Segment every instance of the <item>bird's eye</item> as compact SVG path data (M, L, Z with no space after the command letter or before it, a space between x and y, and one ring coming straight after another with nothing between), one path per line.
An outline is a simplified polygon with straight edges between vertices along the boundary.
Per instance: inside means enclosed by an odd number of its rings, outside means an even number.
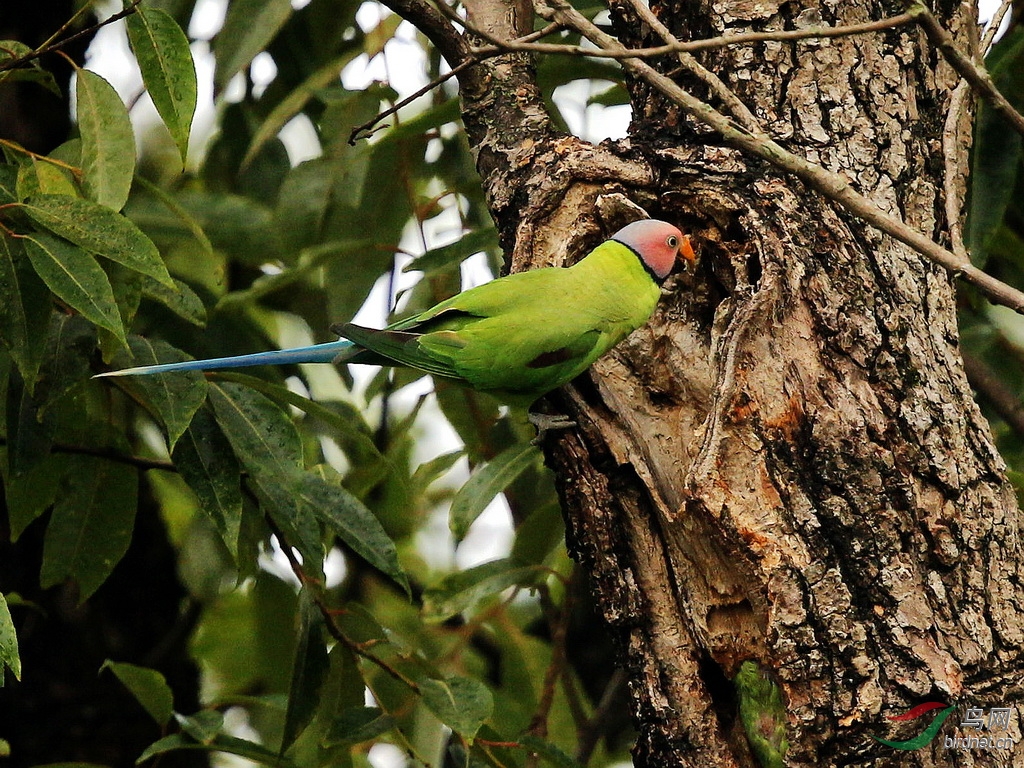
M666 243L670 248L674 249L678 248L679 244L678 238L672 234L666 239Z

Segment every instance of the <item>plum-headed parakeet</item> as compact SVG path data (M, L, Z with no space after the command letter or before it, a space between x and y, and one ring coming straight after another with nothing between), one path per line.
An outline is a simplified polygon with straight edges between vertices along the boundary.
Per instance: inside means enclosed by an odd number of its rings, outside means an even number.
M753 660L744 660L733 680L739 700L739 714L751 750L762 768L784 768L784 759L789 747L787 732L788 721L785 704L781 688L775 681L772 674L763 669Z
M331 328L343 339L306 347L221 358L145 366L103 373L99 376L121 376L242 367L269 364L326 362L407 366L488 393L509 404L529 406L542 395L572 380L649 318L655 308L662 284L680 255L692 261L694 253L679 229L663 221L646 219L625 226L573 266L543 268L502 277L463 292L423 312L376 330L345 323Z

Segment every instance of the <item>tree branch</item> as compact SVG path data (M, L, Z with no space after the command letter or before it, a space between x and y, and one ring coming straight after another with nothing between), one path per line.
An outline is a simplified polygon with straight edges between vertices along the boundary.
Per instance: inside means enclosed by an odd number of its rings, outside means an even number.
M6 71L16 69L48 53L58 50L78 38L90 34L103 27L135 13L141 0L134 0L129 6L105 19L80 31L60 40L54 40L74 21L74 17L57 31L48 41L38 48L20 57L0 63L0 75ZM78 13L83 12L87 6L83 6ZM0 77L0 83L4 79Z
M735 119L746 129L753 132L762 130L759 121L739 98L717 75L701 65L691 53L681 50L675 50L676 56L682 67L703 81L722 102ZM674 47L681 43L642 0L625 0L640 20L658 33L665 43ZM613 0L615 4L623 0Z
M1009 388L1003 379L997 374L982 360L974 355L962 350L962 355L965 371L971 385L983 398L989 402L993 409L1019 437L1024 437L1024 404L1015 392Z
M915 0L909 7L909 12L925 32L930 41L943 55L952 67L966 80L970 83L975 92L987 101L992 109L1008 121L1015 131L1024 136L1024 116L1017 112L995 86L987 70L982 66L976 63L956 45L954 39L939 23L933 14L919 0Z
M177 472L175 465L169 461L121 453L111 449L86 446L80 446L56 443L51 445L52 452L73 455L91 456L135 467L139 469L148 470L152 469ZM6 447L8 443L6 438L0 438L0 446Z
M378 123L434 89L471 66L486 59L507 52L499 45L493 45L487 48L473 48L471 56L455 66L448 72L434 79L416 91L375 116L369 121L354 128L350 134L348 143L353 146L366 132L367 138ZM551 24L542 29L520 38L516 42L529 42L539 39L560 29L560 25ZM476 30L463 19L452 13L450 18L464 26L468 31L484 36L482 31ZM438 7L448 10L447 6L442 3Z
M399 16L411 22L426 36L453 68L470 58L470 47L462 34L457 31L441 12L431 5L421 0L380 0L383 4Z
M551 7L543 12L550 18L574 29L602 49L623 54L622 66L680 106L688 115L716 131L727 142L737 148L767 161L779 169L795 175L810 187L883 232L911 247L927 258L978 288L992 301L1024 315L1024 293L983 272L966 259L944 248L925 235L883 211L865 196L855 190L844 176L830 171L788 151L769 137L750 133L737 126L733 120L691 94L623 47L620 42L600 29L563 0L548 0Z
M614 713L614 706L621 705L620 694L626 687L628 680L627 676L623 669L616 668L605 687L604 691L590 719L578 739L578 743L575 759L584 766L588 763L601 738L605 733Z
M953 91L942 134L944 170L943 177L944 206L951 249L959 259L969 260L969 254L965 244L961 222L964 193L964 174L962 170L967 167L964 158L967 148L962 140L962 119L968 104L968 97L971 92L968 82L962 80Z
M308 590L311 598L324 619L329 634L338 642L345 646L355 655L363 658L375 665L394 679L402 683L418 694L420 690L419 685L384 660L368 652L364 645L354 641L344 633L335 618L336 611L328 604L323 592L323 585L318 581L310 578L306 573L280 528L268 513L264 518L270 530L277 539L293 572L303 588Z
M564 673L566 661L566 638L572 607L572 589L566 589L561 610L555 605L545 584L541 584L538 589L538 593L542 609L548 624L551 637L551 658L543 679L540 698L537 708L526 730L527 733L540 739L546 739L548 734L548 721L558 681ZM526 763L527 768L535 768L540 758L536 755L528 755Z
M740 33L690 41L678 41L674 43L645 48L628 49L621 47L617 50L600 47L595 49L576 45L503 40L485 35L480 35L494 46L510 51L571 55L613 59L650 58L678 53L706 50L741 44L774 41L782 42L826 38L835 38L884 31L914 22L914 18L909 12L877 21L838 27L815 27L798 30ZM494 55L489 46L470 49L475 54Z

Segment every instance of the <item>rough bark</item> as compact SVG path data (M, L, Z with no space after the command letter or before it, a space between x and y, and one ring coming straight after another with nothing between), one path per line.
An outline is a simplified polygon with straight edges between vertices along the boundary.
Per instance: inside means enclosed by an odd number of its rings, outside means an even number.
M884 719L925 700L940 700L978 707L1013 706L1021 699L1022 593L1018 509L986 425L973 401L957 346L955 290L950 276L764 164L723 146L642 83L631 83L635 117L631 139L598 147L553 132L521 58L478 65L474 77L488 88L463 91L467 126L495 218L516 270L573 259L618 224L614 192L691 231L700 254L699 269L672 282L654 320L554 400L581 425L549 442L547 458L559 477L572 551L589 573L603 614L617 635L641 730L636 753L638 766L753 766L737 723L730 679L745 658L774 671L784 690L789 720L789 765L1020 765L1024 758L1019 711L1011 720L1012 751L945 751L941 738L916 752L898 753L869 737L910 738ZM740 95L769 134L830 169L842 172L877 203L942 242L944 234L941 132L955 78L916 27L871 36L725 48L701 58ZM875 19L900 10L878 1L806 3L720 1L654 5L659 16L682 38L825 23L839 25ZM514 37L522 27L498 0L474 0L469 14L496 36ZM625 6L614 5L618 33L627 45L656 42ZM934 13L963 41L974 9L945 2ZM961 178L947 187L962 196Z

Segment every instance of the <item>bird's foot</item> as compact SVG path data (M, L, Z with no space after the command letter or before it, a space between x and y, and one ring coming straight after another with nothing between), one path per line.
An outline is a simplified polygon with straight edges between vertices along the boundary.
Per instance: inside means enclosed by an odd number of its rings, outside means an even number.
M537 434L531 442L534 446L542 444L546 435L550 431L574 428L578 424L569 417L563 414L547 414L530 412L528 415L529 422L534 425L537 430Z

